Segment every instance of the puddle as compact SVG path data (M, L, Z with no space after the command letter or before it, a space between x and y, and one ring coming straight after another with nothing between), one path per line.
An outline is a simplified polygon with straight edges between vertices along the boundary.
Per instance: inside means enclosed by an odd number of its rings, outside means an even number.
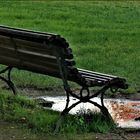
M108 103L107 108L108 108L110 113L112 116L112 117L118 125L119 126L123 128L140 128L140 101L124 100L114 99L110 99L105 101Z
M127 128L140 128L140 101L136 101L120 99L105 99L104 101L105 105L108 109L111 115L115 122L118 126L118 127ZM58 111L62 111L64 109L66 101L66 96L58 96L56 97L46 96L44 97L39 97L37 98L42 99L46 101L47 102L53 103L50 109ZM81 103L78 105L69 112L71 114L76 114L82 111L87 112L89 111L94 112L99 112L100 110L96 107L93 105L89 103ZM78 100L70 96L70 105L76 102ZM96 98L92 99L94 101L100 104L101 104L100 100L97 96Z

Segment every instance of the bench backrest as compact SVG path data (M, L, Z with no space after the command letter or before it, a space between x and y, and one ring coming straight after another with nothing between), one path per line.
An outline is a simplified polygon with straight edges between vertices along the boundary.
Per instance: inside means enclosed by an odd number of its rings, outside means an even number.
M0 26L0 64L3 64L8 66L15 67L19 69L26 70L55 77L60 78L63 80L64 85L68 87L67 79L68 80L69 80L77 83L83 86L103 86L109 81L113 79L118 79L118 77L104 74L101 74L96 72L92 72L85 70L75 68L75 61L73 60L73 56L72 51L65 39L58 35L50 33L42 32L37 32L26 30L13 28L2 26ZM121 81L125 81L123 80L125 79L119 78L119 86L117 86L122 88L122 84L124 87L124 82L122 82L121 87L120 85Z
M62 79L61 70L67 72L65 73L69 73L73 68L75 64L74 60L73 59L73 55L68 43L67 43L65 39L60 36L55 34L38 32L29 31L21 29L10 28L8 27L0 26L0 64L2 64L21 69L48 75L54 76Z

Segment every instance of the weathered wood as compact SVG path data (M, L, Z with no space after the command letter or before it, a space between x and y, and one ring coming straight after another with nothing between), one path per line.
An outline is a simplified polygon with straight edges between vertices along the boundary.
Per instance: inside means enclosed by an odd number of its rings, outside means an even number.
M8 27L0 26L0 35L9 37L18 39L30 41L34 42L43 43L44 41L51 44L51 45L55 45L53 46L57 45L57 47L66 48L69 46L65 39L61 37L58 35L53 34L49 33L44 33L31 31L27 30L12 28Z
M20 49L24 50L38 53L43 54L54 55L54 56L56 55L55 50L58 49L57 46L53 46L48 43L49 44L45 43L45 41L42 43L35 42L26 40L24 40L13 38L8 37L0 36L0 44L4 46L2 47L6 46L8 48L13 48L17 47L17 50ZM62 47L59 51L61 51L62 54L64 51Z
M107 79L117 78L117 76L107 74L96 72L83 69L78 69L78 70L81 74L85 74L84 73L92 76L97 75L95 76L101 77Z
M15 67L19 64L19 59L17 59L13 57L9 57L4 55L0 55L0 63L4 65Z
M0 43L0 55L2 55L6 56L4 55L9 56L16 58L17 58L17 54L13 48L8 48L4 46L3 47Z
M12 57L18 59L20 60L18 61L29 61L41 64L46 65L48 64L49 66L53 65L51 66L56 66L58 67L57 61L56 57L51 56L47 55L42 55L39 53L27 52L29 51L18 50L18 51L17 53L14 49L10 48L12 49L2 48L2 50L0 46L1 51L0 52L1 57L2 56Z
M30 30L17 29L8 27L0 26L0 33L1 35L11 37L25 40L37 42L42 42L46 39L48 39L48 40L53 38L54 37L58 35L43 33L39 32L28 31Z

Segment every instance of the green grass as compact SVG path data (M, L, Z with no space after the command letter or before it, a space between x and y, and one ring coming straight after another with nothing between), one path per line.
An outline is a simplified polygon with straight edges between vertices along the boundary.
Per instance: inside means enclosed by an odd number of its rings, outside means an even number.
M7 25L14 27L26 28L31 30L44 31L56 33L61 35L65 37L73 50L76 62L78 67L87 69L111 74L120 76L125 77L130 85L130 88L137 90L140 88L140 51L139 47L140 41L140 3L136 1L135 2L129 1L122 2L116 1L98 1L100 2L90 1L87 2L83 1L41 1L14 1L1 1L0 8L0 24ZM58 80L44 76L34 74L21 72L19 75L16 70L13 75L13 79L17 82L15 83L21 85L25 85L33 86L31 85L42 86L59 87L63 84Z
M6 92L2 93L0 93L0 119L11 122L13 122L20 125L20 126L30 130L36 133L40 133L55 134L55 130L57 122L60 116L61 115L57 112L49 110L46 110L41 107L34 101L26 97L18 96L13 96ZM57 133L60 134L77 134L91 132L95 132L106 133L115 129L115 124L110 121L106 119L105 118L105 117L98 113L98 114L88 113L90 114L80 114L73 116L75 115L69 115L65 117L60 126L62 126L58 129Z

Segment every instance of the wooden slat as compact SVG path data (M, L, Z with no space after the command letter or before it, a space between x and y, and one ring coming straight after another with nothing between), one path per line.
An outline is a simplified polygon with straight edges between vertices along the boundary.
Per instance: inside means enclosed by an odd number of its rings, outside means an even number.
M49 62L49 59L46 59L46 61L41 60L37 58L28 57L22 58L21 56L21 62L27 62L39 65L46 67L49 67L55 69L59 69L59 67L56 61L55 63L51 62L52 61L51 58ZM30 59L30 60L29 61L29 59Z
M11 44L11 39L9 37L0 35L0 43L5 44Z
M42 34L38 32L36 32L20 29L12 28L8 27L0 26L0 35L13 37L14 38L20 38L18 39L28 40L36 42L42 42L44 40L54 36L54 37L58 35L50 34L45 33L47 34Z
M6 65L18 68L22 70L26 70L34 72L43 74L48 75L50 75L60 78L60 75L58 69L51 69L51 68L38 65L26 62L22 63L23 64L19 66L18 64L20 64L17 62L20 62L16 59L15 59L8 57L0 56L0 63Z
M5 56L1 55L0 56L0 64L4 64L5 65L19 68L19 63L20 65L19 61L20 60L12 57L10 57L3 55Z
M0 43L0 54L3 55L1 54L6 55L8 55L12 57L12 56L14 57L20 57L19 59L23 58L24 59L28 59L29 57L29 61L31 59L35 59L44 61L48 61L52 63L56 63L57 61L55 56L47 55L44 53L44 54L31 51L24 50L20 49L14 50L16 49L12 47L14 46L5 45L4 43L4 45ZM17 55L18 53L18 56Z
M87 79L100 81L103 82L109 81L111 79L105 79L93 76L83 75L82 76Z
M43 46L42 44L44 43L40 43L26 40L14 38L15 37L9 37L11 36L7 37L9 36L4 36L0 35L0 42L3 42L1 43L12 45L13 44L17 44L18 47L18 44L22 44L22 45L34 47L38 46L38 47L42 45Z
M28 61L41 64L45 66L49 66L58 67L57 61L55 57L47 55L44 55L37 53L30 52L26 51L18 50L18 52L14 51L16 50L12 48L1 47L0 45L0 55L5 56L12 57L18 59L22 61L26 61L24 60Z
M18 49L18 52L21 58L22 57L25 58L23 57L28 57L32 59L35 58L45 61L47 60L53 63L57 62L56 61L56 57L54 56L49 55L40 53L32 52L33 51L28 51L20 49ZM29 58L29 60L30 60L30 59Z
M12 58L17 58L17 54L13 48L8 48L4 46L1 46L0 44L0 55L9 56L14 57Z
M45 41L47 41L51 43L51 44L55 44L60 47L63 48L68 48L69 45L68 44L65 39L60 36L61 35L51 34L46 32L46 33L37 32L28 30L13 28L8 27L0 26L0 35L1 35L14 38L25 40L36 42L43 43Z
M33 31L25 29L20 28L16 28L7 26L0 25L0 29L2 29L15 30L25 32L31 33L35 33L45 35L50 35L48 36L53 35L58 35L56 34L47 32Z
M117 76L110 75L102 73L92 71L81 69L78 68L78 70L81 74L90 76L97 77L105 79L108 79L117 78Z
M53 74L58 74L59 73L59 69L58 69L51 67L46 67L42 65L37 64L26 61L25 60L22 64L21 69L30 70L28 71L36 72L44 74L55 73Z
M27 54L22 57L21 53L20 56L18 56L14 53L12 53L8 51L7 52L1 51L0 54L2 56L15 59L19 60L18 63L23 63L25 61L35 64L38 64L43 66L48 67L55 69L58 69L59 68L57 62L56 61L58 60L54 59L48 58L46 60L46 57L42 59L41 57L37 57L32 55L27 55Z
M16 45L20 49L26 50L39 53L44 54L46 54L56 56L58 54L62 56L62 54L65 58L66 57L69 55L69 57L72 57L72 55L67 53L65 50L67 49L65 48L63 48L58 45L57 47L57 43L55 46L53 43L51 44L47 42L39 43L29 41L25 40L18 39L14 39L14 41Z
M30 71L41 73L43 72L44 74L51 73L59 73L59 69L57 68L51 67L47 67L43 65L38 64L26 61L24 61L21 63L19 59L11 58L13 57L1 56L0 54L0 63L6 65L14 67L21 69L29 70Z
M18 39L14 39L14 40L16 44L17 47L18 45L18 49L20 49L33 52L44 54L53 55L51 56L56 56L58 54L62 56L62 54L65 58L70 59L74 58L72 57L74 56L70 53L69 55L65 50L66 50L65 48L61 48L58 46L53 46L48 43L49 44L45 43L39 43L27 41Z
M39 43L36 42L25 40L13 38L13 40L16 44L16 45L20 47L21 46L25 47L28 46L32 48L37 48L47 50L47 49L52 51L53 48L51 48L50 44L44 41L45 42Z

